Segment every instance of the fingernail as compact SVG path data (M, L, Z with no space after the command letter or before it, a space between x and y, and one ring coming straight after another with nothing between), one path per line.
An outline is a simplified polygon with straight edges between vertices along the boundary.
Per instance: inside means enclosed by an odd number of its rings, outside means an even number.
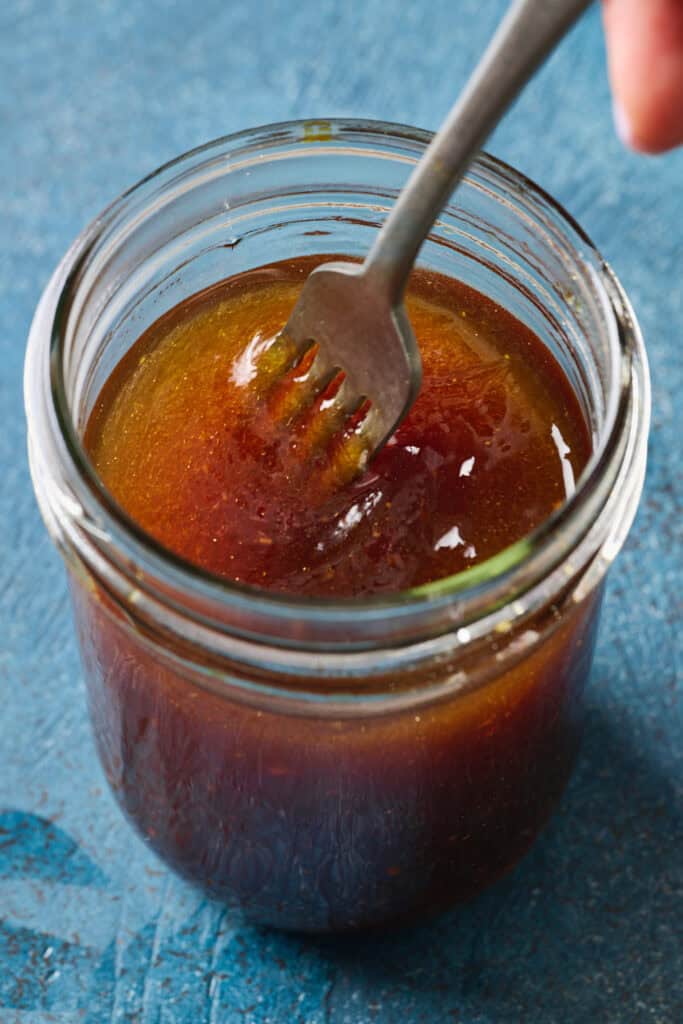
M634 142L634 135L630 121L624 109L618 101L614 99L613 104L613 118L616 132L621 142L629 148L633 148Z

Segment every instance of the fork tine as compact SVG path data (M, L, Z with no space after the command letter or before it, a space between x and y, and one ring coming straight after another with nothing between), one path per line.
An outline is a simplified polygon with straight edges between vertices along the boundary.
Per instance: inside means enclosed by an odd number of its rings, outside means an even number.
M335 436L328 450L328 456L320 474L319 483L320 490L325 493L351 482L367 465L372 449L371 436L368 431L368 426L372 413L372 402L365 397L347 419L342 431Z
M281 374L280 379L276 378L266 396L267 404L270 415L277 421L289 423L314 401L318 382L314 366L318 350L316 345L311 345L299 360L289 367L285 373Z
M350 396L345 393L346 374L341 370L337 370L308 407L294 427L297 435L297 442L301 458L312 457L313 453L327 445L336 432L343 430Z
M372 445L367 429L372 417L372 403L366 398L359 399L350 385L345 370L327 365L318 343L312 342L307 346L295 343L284 330L262 353L257 363L257 376L253 383L256 393L264 402L260 415L275 428L279 424L286 426L291 434L293 464L309 469L305 476L319 498L351 481L367 464Z
M256 377L252 385L255 394L262 396L286 376L302 357L301 346L297 345L287 332L281 331L272 342L260 355L255 365L256 371Z

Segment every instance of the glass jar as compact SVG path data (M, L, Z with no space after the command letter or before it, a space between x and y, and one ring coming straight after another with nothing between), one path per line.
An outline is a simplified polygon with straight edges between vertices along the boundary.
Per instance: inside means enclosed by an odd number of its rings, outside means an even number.
M218 280L278 259L320 252L362 257L430 136L413 128L359 121L317 121L269 126L219 140L171 162L115 201L73 244L51 279L34 317L27 356L25 386L32 479L45 522L68 567L93 726L100 758L117 800L143 837L174 868L242 909L252 921L293 929L324 931L379 925L439 910L475 893L519 860L551 812L570 774L580 730L581 694L589 672L604 577L632 522L643 483L649 414L649 380L643 344L631 309L616 279L579 227L544 193L509 167L483 154L454 196L420 253L419 264L463 280L503 304L537 333L564 367L593 433L594 453L569 500L535 532L469 572L398 594L368 600L310 601L273 595L212 577L163 549L131 521L102 486L80 441L93 403L110 372L143 331L169 308Z

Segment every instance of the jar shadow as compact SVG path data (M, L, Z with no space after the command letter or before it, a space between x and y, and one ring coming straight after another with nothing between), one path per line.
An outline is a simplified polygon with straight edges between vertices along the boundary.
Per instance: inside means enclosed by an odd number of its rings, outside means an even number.
M683 995L679 966L683 948L679 924L683 916L681 853L683 846L683 804L653 752L640 750L632 730L595 705L590 708L580 765L559 812L517 870L475 901L436 919L427 925L390 934L302 940L328 963L332 981L327 1000L330 1020L343 1019L350 1003L376 1011L382 1020L432 1019L460 1021L487 1010L498 1023L603 1020L619 1006L625 1020L639 1020L644 1010L662 1019L675 1020Z
M148 903L154 914L134 908L142 893L127 883L128 898L78 842L51 821L10 807L0 812L0 952L8 975L0 986L0 1002L19 1011L60 1010L77 1004L85 1008L85 1024L97 1024L113 1015L123 992L131 1009L182 998L193 1020L243 1019L250 1024L326 1021L330 1024L490 1021L500 1024L579 1024L594 1020L679 1020L682 999L681 958L683 806L656 732L642 713L589 704L583 753L562 807L518 869L474 901L421 926L387 933L315 938L247 927L238 915L209 900L159 866L151 880L166 887ZM130 846L130 877L149 884L147 853L140 844ZM590 688L593 693L605 692L598 671Z

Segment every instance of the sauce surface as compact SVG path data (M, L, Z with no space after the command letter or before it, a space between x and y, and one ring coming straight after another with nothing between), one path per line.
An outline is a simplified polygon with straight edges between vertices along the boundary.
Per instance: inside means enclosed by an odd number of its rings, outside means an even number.
M285 408L296 374L268 389L262 383L270 346L285 322L307 273L322 259L302 258L233 277L169 311L140 338L107 381L88 421L84 443L103 482L126 512L162 545L213 574L277 591L310 596L361 596L401 590L451 575L483 561L532 531L562 503L590 456L590 438L575 395L559 366L537 337L509 312L462 283L424 271L414 272L406 303L423 359L423 383L418 399L390 442L352 482L335 481L335 461L343 431L322 442L311 440L316 417L299 410L289 418Z

